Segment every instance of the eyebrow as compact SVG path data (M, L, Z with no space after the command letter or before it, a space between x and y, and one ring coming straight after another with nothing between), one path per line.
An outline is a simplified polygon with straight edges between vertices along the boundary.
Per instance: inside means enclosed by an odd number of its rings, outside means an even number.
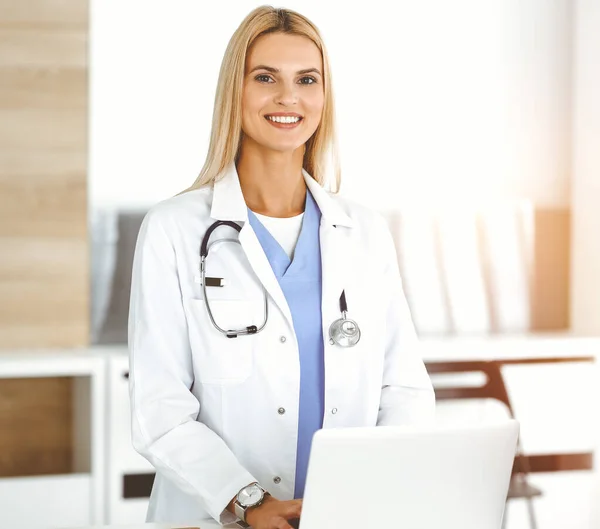
M249 73L253 73L253 72L261 69L266 70L272 73L279 73L280 71L279 69L272 67L264 65L258 65L249 72ZM316 73L320 75L322 75L320 71L316 68L310 68L306 69L300 70L296 72L299 76L300 75L308 73Z

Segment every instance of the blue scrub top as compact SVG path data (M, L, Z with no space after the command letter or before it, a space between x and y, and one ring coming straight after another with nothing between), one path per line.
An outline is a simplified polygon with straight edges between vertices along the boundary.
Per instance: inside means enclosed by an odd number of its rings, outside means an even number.
M248 209L249 221L258 238L282 289L290 309L299 349L300 372L299 421L298 430L297 455L294 498L303 498L310 450L313 434L322 427L324 412L324 348L322 330L322 314L321 310L322 282L321 256L319 232L321 213L311 194L307 189L304 215L300 235L291 261L277 241L252 212Z

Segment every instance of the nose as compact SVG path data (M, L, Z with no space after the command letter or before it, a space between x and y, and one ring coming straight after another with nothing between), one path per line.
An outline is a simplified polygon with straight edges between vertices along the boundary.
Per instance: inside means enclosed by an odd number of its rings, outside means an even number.
M280 89L276 97L276 102L281 105L285 106L292 105L296 104L298 99L297 88L296 83L280 82Z

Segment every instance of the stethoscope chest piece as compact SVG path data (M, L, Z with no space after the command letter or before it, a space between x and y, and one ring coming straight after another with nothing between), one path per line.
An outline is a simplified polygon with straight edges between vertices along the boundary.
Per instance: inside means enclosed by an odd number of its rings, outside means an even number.
M360 329L355 321L350 319L347 319L344 313L344 317L334 321L329 328L330 342L332 345L337 344L343 347L351 347L355 345L359 342L361 335Z
M345 292L343 290L339 301L342 318L335 320L331 325L329 329L330 344L332 345L336 344L342 347L353 347L359 342L361 335L360 329L357 323L353 320L347 318L347 313L348 309Z

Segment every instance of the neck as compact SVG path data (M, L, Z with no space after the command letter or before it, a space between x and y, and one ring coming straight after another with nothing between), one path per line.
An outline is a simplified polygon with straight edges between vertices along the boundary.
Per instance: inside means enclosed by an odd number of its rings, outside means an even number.
M304 149L303 145L292 152L265 151L254 146L248 141L244 141L236 167L245 201L248 207L254 212L268 216L284 218L299 215L304 211L306 195L306 186L302 172Z

